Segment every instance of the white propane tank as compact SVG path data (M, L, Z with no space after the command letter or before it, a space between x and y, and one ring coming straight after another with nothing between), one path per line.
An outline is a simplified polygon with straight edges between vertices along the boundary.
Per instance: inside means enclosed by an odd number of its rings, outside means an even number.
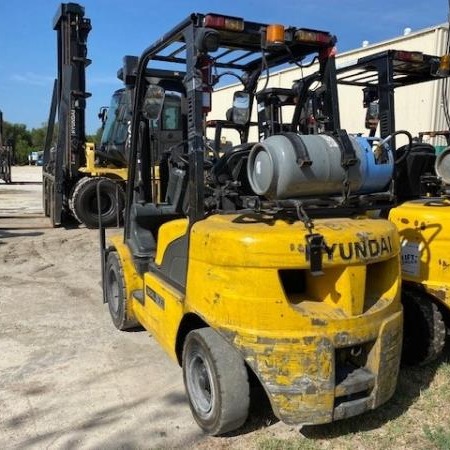
M274 200L322 195L338 195L342 194L346 171L341 164L341 150L337 141L332 135L299 135L292 133L286 133L271 136L253 147L248 158L247 173L251 187L256 194ZM349 135L350 141L354 149L357 160L348 170L348 177L351 193L361 193L380 192L387 186L391 179L393 172L393 157L389 151L387 161L381 163L377 162L371 146L366 138L358 137ZM303 160L306 155L309 161L305 164Z
M450 185L450 147L446 147L437 157L435 163L435 169L436 173L442 180L446 185Z

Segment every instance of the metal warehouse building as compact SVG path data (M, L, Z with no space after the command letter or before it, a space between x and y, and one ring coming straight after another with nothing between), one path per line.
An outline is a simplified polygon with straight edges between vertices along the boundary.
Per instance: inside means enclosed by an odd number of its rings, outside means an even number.
M448 130L444 115L442 94L443 84L446 80L439 80L398 89L395 96L396 114L396 129L406 129L416 136L423 131L433 131ZM413 32L409 29L405 29L404 35L388 40L372 44L365 42L361 48L341 53L336 56L336 67L341 67L357 60L362 57L389 49L409 51L416 51L432 55L441 55L445 53L448 25L443 24ZM339 86L339 99L341 115L341 127L352 133L367 133L364 126L365 116L365 111L362 104L363 96L361 88L352 86ZM241 84L234 84L218 89L213 95L212 110L207 119L224 119L228 108L232 106L232 95L235 90L241 89ZM273 74L269 78L268 86L291 88L293 81L305 75L317 70L317 65L303 70L295 66ZM224 134L228 140L236 144L238 137L236 132L225 129ZM445 145L440 141L441 137L437 137L429 141L435 145ZM256 140L256 129L250 135L250 140ZM256 120L256 114L253 110L252 120ZM212 130L208 133L212 138Z

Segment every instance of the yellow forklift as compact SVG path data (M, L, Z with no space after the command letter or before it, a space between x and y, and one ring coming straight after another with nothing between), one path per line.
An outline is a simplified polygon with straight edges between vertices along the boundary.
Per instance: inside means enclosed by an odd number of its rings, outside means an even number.
M104 225L114 225L119 221L124 207L125 187L127 172L127 165L123 158L117 158L117 154L111 155L100 149L96 149L94 143L86 143L85 126L86 99L92 94L86 92L85 81L85 69L91 62L87 57L87 38L91 28L90 19L86 18L84 7L75 3L62 3L55 16L53 26L57 33L57 45L58 73L54 85L43 156L43 203L45 215L50 217L53 226L69 223L72 217L89 227L98 227L99 215ZM56 118L58 118L56 145L52 145ZM99 209L97 201L97 190L101 181L101 200Z
M86 100L92 94L85 92L85 76L86 68L91 62L87 57L87 38L91 28L90 19L86 18L84 8L75 2L60 5L54 20L54 28L57 32L58 75L55 81L48 123L48 129L44 148L43 169L43 201L45 214L50 217L54 226L69 223L73 218L90 228L97 228L100 220L104 226L116 225L122 221L130 141L130 130L134 74L138 57L126 56L126 74L120 69L116 75L124 84L124 88L118 90L113 93L109 108L102 108L99 117L102 122L103 131L100 144L96 147L93 143L86 142L85 129L85 116ZM159 137L162 146L178 139L179 129L172 128L168 130L160 130ZM177 114L174 108L180 108L177 98L173 99L167 94L165 110ZM174 75L167 71L157 71L151 74L154 79L163 76L167 79ZM52 146L56 115L58 119L56 146ZM100 191L100 201L96 200Z
M379 125L379 134L375 141L379 147L390 146L397 155L395 190L398 206L382 211L396 226L399 231L401 240L402 300L404 311L404 335L402 361L407 364L424 364L436 358L444 348L450 308L450 276L447 270L447 256L450 252L448 237L450 214L448 197L450 180L450 147L439 153L431 143L424 142L424 135L432 137L442 135L448 139L448 131L422 132L415 139L407 130L396 130L395 90L427 82L448 83L450 60L449 55L431 55L416 51L406 51L392 49L360 58L356 63L338 70L338 83L349 86L360 86L363 90L363 104L367 108L366 125L373 140ZM396 138L400 135L407 136L408 144L396 148ZM449 102L445 94L442 98L443 108ZM441 91L445 93L445 85L441 84Z
M247 420L250 398L250 383L261 383L277 417L289 424L320 424L361 414L386 402L395 392L402 344L402 318L398 232L389 220L367 218L366 211L392 205L391 182L395 170L392 152L375 155L367 139L350 136L340 128L334 53L335 37L324 31L251 22L240 18L194 12L144 51L138 60L134 89L130 156L123 235L107 236L101 226L103 294L114 324L121 331L141 324L182 367L187 396L195 420L205 432L216 436L238 428ZM160 112L166 95L180 97L182 131L178 141L161 149L157 144L162 124L175 118ZM226 118L207 120L214 89L229 75L240 81ZM319 70L286 88L270 86L271 72L291 64L302 66L319 61ZM236 129L241 141L223 152L206 138L206 128ZM171 66L183 75L169 83L152 81L151 70ZM249 134L251 126L258 127L258 140L251 142ZM312 109L317 120L313 130L308 124ZM251 109L258 110L258 121L251 122ZM291 121L284 112L285 107L295 110Z

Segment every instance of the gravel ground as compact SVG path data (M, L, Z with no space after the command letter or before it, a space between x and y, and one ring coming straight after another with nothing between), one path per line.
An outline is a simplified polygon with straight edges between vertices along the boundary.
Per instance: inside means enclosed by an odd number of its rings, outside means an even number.
M0 275L0 448L64 448L175 447L200 441L204 437L192 419L185 398L181 372L176 364L169 360L146 332L121 333L112 326L107 309L102 303L99 265L98 232L81 227L72 229L52 228L42 213L40 184L34 184L42 178L39 167L13 167L12 185L0 184L0 259L2 263Z
M98 232L81 227L52 228L48 218L43 216L41 201L41 168L13 166L12 185L0 184L0 449L154 449L158 448L295 450L392 449L450 449L450 389L450 355L448 349L439 361L429 366L401 370L397 394L390 402L373 412L354 418L318 427L291 427L276 421L267 408L254 404L252 417L242 430L226 437L214 438L203 435L191 416L185 395L180 368L166 356L151 336L144 332L118 332L112 324L107 309L102 303L98 238Z
M113 326L106 307L102 303L98 238L98 232L81 227L70 228L52 228L48 218L43 216L41 197L41 167L13 167L11 185L0 183L0 333L0 448L235 448L251 448L254 435L266 419L258 419L238 436L211 438L204 436L193 420L185 397L181 371L146 332L119 332ZM275 427L282 432L291 429L278 422Z

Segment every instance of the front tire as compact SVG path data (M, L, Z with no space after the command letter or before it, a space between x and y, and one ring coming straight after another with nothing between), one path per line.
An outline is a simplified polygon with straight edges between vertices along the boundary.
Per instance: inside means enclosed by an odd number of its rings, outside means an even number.
M211 328L202 328L191 332L187 335L183 351L183 378L191 410L196 421L203 431L211 435L219 435L236 429L243 425L247 418L250 400L250 393L247 370L243 359L236 350Z
M105 270L105 282L106 296L110 314L115 327L119 330L125 330L136 327L139 325L136 320L128 317L125 284L122 266L118 256L117 252L113 251L108 254Z
M101 217L102 225L106 227L115 225L122 217L122 213L124 206L125 193L119 183L104 177L85 177L78 181L74 189L70 199L70 208L73 215L79 222L84 224L89 228L98 228L99 224L99 216L97 196L97 187L100 182L100 187Z
M402 358L403 363L409 365L424 365L434 360L441 354L445 344L446 334L446 327L441 313L430 295L407 287L403 287L402 294L402 300L404 311L404 332Z

